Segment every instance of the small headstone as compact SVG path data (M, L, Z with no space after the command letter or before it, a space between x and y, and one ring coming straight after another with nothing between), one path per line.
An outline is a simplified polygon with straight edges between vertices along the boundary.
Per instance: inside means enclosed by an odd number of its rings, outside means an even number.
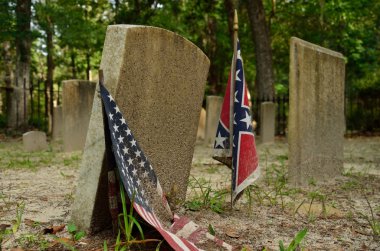
M260 128L260 141L263 143L267 143L274 142L275 130L275 103L271 102L263 102L262 104L261 102L260 113L260 119L261 123Z
M206 99L206 121L205 140L204 142L206 145L210 145L214 143L219 120L223 102L223 97L217 96L207 96Z
M201 110L198 126L197 135L197 139L200 140L204 140L205 136L206 117L206 111L203 107Z
M94 82L83 80L67 80L63 81L62 102L62 118L64 123L63 130L63 136L64 152L83 150L85 143L91 112L95 90L96 83Z
M46 133L41 131L30 131L23 134L23 144L24 150L28 152L39 151L48 149L47 139L46 137Z
M62 106L58 106L53 108L53 124L52 139L55 140L61 139L63 134L63 119L62 110Z
M306 185L311 181L326 181L340 175L343 168L343 146L345 126L344 113L344 92L345 64L343 55L334 51L321 47L293 37L290 42L290 85L289 122L288 127L289 135L288 139L289 143L289 177L291 182L296 185Z
M126 25L110 25L107 30L100 69L103 69L105 86L114 98L121 111L128 123L137 141L154 168L164 192L171 201L177 202L185 200L187 186L196 138L197 129L209 64L208 58L202 51L189 41L174 33L160 28L144 26ZM94 231L111 223L108 207L107 188L107 170L110 164L105 158L104 128L100 98L95 95L86 143L79 174L76 196L72 211L72 219L76 225L85 230Z

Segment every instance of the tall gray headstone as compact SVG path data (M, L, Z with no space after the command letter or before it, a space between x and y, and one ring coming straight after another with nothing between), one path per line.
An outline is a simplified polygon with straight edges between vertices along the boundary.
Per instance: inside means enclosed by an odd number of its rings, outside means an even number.
M62 106L57 106L53 108L53 124L52 139L55 140L61 139L63 134L63 121Z
M63 81L62 100L62 118L64 123L63 130L63 147L65 152L83 150L84 148L91 112L95 90L96 84L97 83L85 80L67 80Z
M200 140L204 140L205 136L205 132L206 118L206 111L203 107L201 110L198 126L197 135L197 139Z
M260 114L261 118L260 121L261 122L260 129L260 141L263 143L269 143L274 142L275 134L275 104L272 102L262 102L260 106Z
M209 67L209 61L206 55L192 43L177 34L160 28L143 26L127 25L110 25L107 30L100 69L103 69L105 86L113 96L140 146L151 162L166 195L174 202L185 198L195 142L203 95ZM107 170L109 162L105 158L104 132L100 98L95 95L86 143L81 165L76 196L72 212L72 220L83 229L93 230L110 223L110 215L108 211L107 184Z
M290 94L288 132L289 130L289 177L291 182L296 185L307 185L311 180L318 181L326 181L335 177L340 174L343 168L343 144L345 127L344 114L344 91L345 65L343 55L334 51L321 47L293 37L290 42L290 84L289 88Z
M207 145L213 144L215 140L217 128L220 116L222 106L223 102L223 97L217 96L207 96L206 99L206 122L205 139L204 143Z

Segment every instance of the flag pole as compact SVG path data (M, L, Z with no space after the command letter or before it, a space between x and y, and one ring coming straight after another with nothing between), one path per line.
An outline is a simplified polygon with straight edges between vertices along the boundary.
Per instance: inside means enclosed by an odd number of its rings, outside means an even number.
M230 94L230 126L229 124L230 130L230 143L231 163L231 171L233 168L233 136L234 114L234 110L235 90L236 70L237 50L238 28L238 20L237 11L235 8L234 15L233 36L233 49L234 47L233 56L233 60L231 72ZM233 194L233 189L231 186L231 209L233 205L232 192Z

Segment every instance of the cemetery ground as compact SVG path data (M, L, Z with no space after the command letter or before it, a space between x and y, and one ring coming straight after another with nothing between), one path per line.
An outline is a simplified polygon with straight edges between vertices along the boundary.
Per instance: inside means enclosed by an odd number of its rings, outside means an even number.
M230 173L229 169L210 158L212 150L199 143L196 145L186 201L176 203L175 211L180 215L185 215L197 223L207 228L212 233L241 250L278 250L281 239L287 247L299 230L307 229L307 234L301 243L302 250L380 250L380 137L355 137L345 139L344 150L344 174L329 183L317 184L311 179L308 187L294 188L287 181L287 162L288 148L286 139L278 138L274 144L258 144L261 170L261 177L251 188L246 191L233 210L229 205L229 195ZM70 210L74 197L79 166L81 159L81 152L63 153L61 143L51 143L48 151L29 153L22 151L22 138L12 138L1 136L0 153L0 238L3 250L55 250L103 250L103 244L106 240L110 248L116 241L109 229L95 236L80 236L70 223Z

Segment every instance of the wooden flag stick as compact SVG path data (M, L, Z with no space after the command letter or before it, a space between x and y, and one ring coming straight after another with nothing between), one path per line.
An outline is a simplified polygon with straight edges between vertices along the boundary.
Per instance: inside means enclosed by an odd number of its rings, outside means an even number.
M236 8L234 12L233 39L233 43L234 49L233 56L233 60L231 72L230 94L230 147L231 161L231 165L232 175L233 173L233 142L233 136L234 114L234 108L235 92L236 70L237 50L238 28L238 19L237 12ZM233 189L231 186L231 208L233 204L232 194L233 192Z
M238 27L238 18L236 9L235 8L234 17L234 22L233 31L234 29L233 38L233 44L234 48L233 55L233 60L231 72L230 96L230 150L231 156L232 158L233 140L233 135L234 115L234 109L235 91L236 71L237 48Z

